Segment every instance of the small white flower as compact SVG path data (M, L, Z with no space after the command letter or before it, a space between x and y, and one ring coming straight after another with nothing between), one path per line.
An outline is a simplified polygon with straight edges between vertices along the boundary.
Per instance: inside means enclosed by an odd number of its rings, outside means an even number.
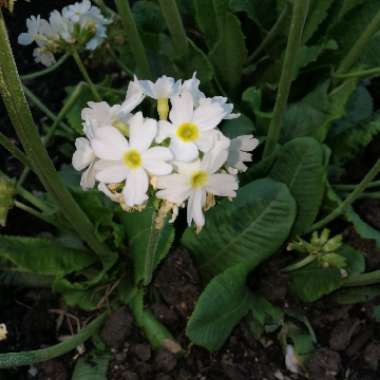
M168 77L164 75L155 82L148 80L140 80L139 82L146 96L150 97L157 100L162 99L168 99L173 97L177 95L180 89L181 84L181 80L175 81L173 77Z
M73 43L75 41L73 37L74 29L74 24L64 17L62 15L59 11L55 10L50 13L49 19L50 25L52 32L52 38L57 39L62 38L65 42L69 43Z
M129 142L116 128L110 127L104 127L100 128L95 131L95 138L92 142L92 146L96 155L104 162L104 168L96 173L96 178L99 182L110 183L118 183L126 180L126 184L123 190L123 194L127 205L131 207L142 204L148 199L147 194L149 183L148 174L158 176L169 174L172 170L172 166L166 162L172 160L172 155L169 149L164 147L151 147L153 141L157 132L157 122L152 119L144 119L140 111L129 120Z
M41 43L41 41L44 41L44 34L48 33L50 29L49 23L44 19L39 16L32 16L26 20L27 29L27 33L21 33L18 37L18 43L22 45L29 45L34 42Z
M192 96L193 98L194 106L197 107L201 98L205 98L205 94L199 89L200 81L196 76L196 72L195 71L191 79L184 81L181 87L180 92L181 94L185 92L189 92Z
M241 135L231 140L227 162L227 166L238 170L242 172L246 171L248 167L243 162L252 162L252 153L247 153L254 150L259 144L259 140L253 137L253 135Z
M46 66L50 66L56 62L54 55L54 54L45 47L41 46L43 47L38 47L33 50L33 54L36 63L40 63Z
M62 13L64 17L76 23L80 22L81 18L86 15L90 11L91 7L91 2L88 0L83 0L82 2L78 2L65 7L62 9Z
M160 121L157 139L159 143L163 141L167 138L170 138L170 148L174 153L176 160L188 162L198 158L198 151L207 152L212 148L215 137L216 128L225 115L223 108L219 103L211 102L201 104L194 109L194 104L192 95L188 92L183 92L182 94L172 99L172 108L169 115L170 123L166 121Z
M161 189L156 194L157 197L181 206L187 199L187 221L190 226L193 219L197 227L201 227L205 224L205 220L203 210L206 204L206 197L208 193L218 196L224 196L232 198L236 196L236 192L238 185L236 177L232 175L224 173L217 173L224 164L227 158L227 150L219 149L213 149L200 160L197 160L191 163L175 163L178 173L173 174L157 178L157 188Z

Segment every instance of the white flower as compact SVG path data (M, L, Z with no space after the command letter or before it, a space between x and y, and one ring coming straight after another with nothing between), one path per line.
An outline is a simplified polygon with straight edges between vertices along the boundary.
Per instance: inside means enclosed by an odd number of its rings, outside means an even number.
M161 189L156 194L157 197L181 206L187 199L187 221L190 226L193 219L197 227L202 227L205 223L203 209L206 204L206 197L208 193L218 196L235 197L238 186L237 180L235 176L224 173L217 173L227 159L227 150L221 149L213 149L200 160L197 160L191 163L175 163L178 173L173 174L157 178L157 188Z
M81 18L89 12L91 7L91 2L88 0L83 0L82 2L78 2L71 5L67 6L62 9L62 13L64 17L72 21L77 23L80 22Z
M180 89L181 84L181 80L175 81L173 78L165 76L160 77L157 81L153 83L152 81L148 80L140 80L139 82L146 96L150 97L157 100L162 99L168 99L173 97L177 95Z
M252 162L252 153L247 153L254 150L259 144L259 140L253 137L253 135L241 135L231 140L227 162L227 166L231 168L237 169L239 171L243 172L247 170L247 166L243 162Z
M74 24L64 17L62 15L59 11L55 10L50 13L49 19L50 25L52 32L52 38L57 39L61 38L68 43L72 43L76 40L73 38L74 28Z
M49 23L44 19L42 19L38 14L38 17L32 16L26 20L27 29L27 33L21 33L18 37L18 43L22 45L29 45L35 42L41 44L42 41L44 41L44 34L48 33L50 29Z
M225 114L223 118L224 119L234 119L239 117L241 113L232 113L233 109L233 104L231 103L227 103L228 99L226 97L216 96L215 97L209 98L200 98L199 100L200 104L219 104L223 109Z
M132 117L129 122L129 142L116 128L110 127L103 127L96 130L95 134L95 138L92 142L92 146L97 157L99 157L104 163L103 169L98 171L95 178L100 182L109 183L118 183L126 180L126 184L123 190L123 194L127 205L131 207L142 204L148 199L147 194L149 183L148 174L158 176L169 174L172 170L172 166L166 162L172 160L172 155L169 149L164 147L150 147L157 133L157 122L152 119L144 119L140 111Z
M196 76L196 72L195 71L191 79L184 81L181 87L180 92L181 94L185 92L189 92L192 95L194 104L197 107L201 98L205 98L205 94L199 89L200 81Z
M72 164L75 170L79 171L83 171L80 185L84 190L92 188L95 184L95 176L96 172L95 163L96 157L88 139L83 137L81 137L76 139L75 144L76 150L74 153L72 160Z
M207 152L212 148L215 136L216 127L221 121L225 115L223 108L218 102L210 102L201 104L194 109L194 104L192 95L188 92L183 92L182 94L172 99L172 107L169 116L171 123L164 121L160 121L157 139L159 143L170 137L170 148L174 153L176 160L188 162L198 158L198 149L203 152Z
M38 47L33 50L33 55L35 59L35 62L40 63L48 67L56 62L55 58L53 53L46 48L47 47L41 46L43 47Z
M89 139L94 138L95 134L95 130L101 127L110 127L112 126L118 129L127 136L128 134L128 121L133 116L131 113L142 101L144 99L144 95L136 79L129 83L125 100L121 105L110 106L107 102L88 102L88 107L84 108L81 113L81 116L84 123L84 132Z

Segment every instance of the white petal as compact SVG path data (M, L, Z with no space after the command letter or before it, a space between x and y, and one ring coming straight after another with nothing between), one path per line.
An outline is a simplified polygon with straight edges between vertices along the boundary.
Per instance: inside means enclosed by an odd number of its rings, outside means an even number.
M172 137L170 145L170 148L174 154L175 159L181 161L188 162L194 160L198 157L198 150L197 146L193 143L192 142L186 143L182 141L176 137Z
M201 105L195 109L193 118L193 122L198 125L200 129L204 131L212 129L216 127L221 121L225 115L223 108L220 104L216 103L201 103Z
M133 170L128 173L126 185L123 190L123 194L125 199L126 204L131 207L143 204L148 198L146 193L149 185L148 176L144 169L136 169L138 170Z
M181 125L183 123L187 122L191 122L193 117L193 100L192 96L189 92L185 92L180 95L172 99L172 107L169 115L169 119L177 126Z
M202 208L205 202L206 194L207 193L203 190L196 190L196 191L192 193L188 201L187 210L187 222L190 227L192 221L193 219L195 223L198 227L202 227L205 223L205 220Z
M88 107L84 108L81 113L81 117L88 127L87 132L85 128L86 136L91 139L95 137L95 130L102 127L112 127L112 109L108 103L103 101L104 102L88 102Z
M163 142L166 139L170 137L172 137L175 132L175 128L172 124L167 121L163 120L162 120L158 122L158 133L156 138L156 142L159 143Z
M95 159L96 158L92 148L91 149L90 143L86 138L80 137L82 138L77 138L75 142L76 150L74 153L72 160L72 164L75 169L79 171L81 171L90 165Z
M155 93L155 87L153 82L149 80L140 80L139 83L145 95L152 98L156 98Z
M23 46L29 45L34 41L32 35L29 33L21 33L18 37L18 43L21 45L25 45Z
M205 94L199 90L200 80L196 78L196 73L195 71L191 79L184 81L181 88L181 92L185 92L186 91L190 92L193 98L194 105L198 107L200 99L205 97Z
M181 205L190 195L192 191L187 177L183 175L179 174L174 174L170 175L157 177L157 188L162 189L157 192L156 195L159 199L164 199L176 204Z
M165 161L169 161L173 159L173 155L169 148L163 147L154 147L147 150L147 151L143 153L143 161L148 160Z
M120 160L125 152L129 146L127 141L123 135L116 128L110 127L104 127L96 130L95 135L95 139L91 142L93 150L98 157L103 159L110 160Z
M174 79L170 77L168 77L164 75L157 80L154 86L155 88L155 98L157 99L164 98L168 99L169 98L173 95L174 83Z
M148 118L144 120L141 112L137 112L129 121L129 140L131 148L135 148L142 152L148 149L151 144L156 136L157 132L157 124L156 120Z
M229 174L213 174L209 175L208 182L206 186L206 191L215 195L219 196L236 197L236 191L238 188L238 183L236 177Z
M207 152L214 146L216 138L215 134L215 130L209 130L211 131L206 131L200 134L200 136L195 142L198 148L203 152Z
M169 164L163 161L158 161L150 160L145 162L144 163L144 168L150 173L148 174L159 176L167 175L171 173L173 169L172 165Z
M233 140L237 140L240 144L240 150L242 150L248 152L254 150L259 144L259 140L253 137L253 135L242 135Z
M126 97L125 101L123 102L121 106L121 110L123 114L128 114L142 102L145 96L141 86L137 78L135 77L134 76L134 81L131 81L128 86Z
M94 165L93 164L89 166L88 169L83 172L81 178L80 185L83 190L87 190L93 188L95 185L95 176L96 172L94 168Z
M113 165L99 170L98 170L96 174L96 179L101 182L108 183L117 183L122 181L126 179L127 177L128 172L128 168L124 165L121 163L117 163Z
M201 165L203 169L210 173L214 173L218 171L224 164L227 160L228 156L228 149L225 149L223 144L217 145L219 144L215 145L213 149L206 153L203 158L202 161Z

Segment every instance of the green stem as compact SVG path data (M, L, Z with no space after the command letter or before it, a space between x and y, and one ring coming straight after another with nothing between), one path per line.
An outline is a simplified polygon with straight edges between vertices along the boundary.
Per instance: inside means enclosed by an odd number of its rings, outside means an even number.
M155 318L152 313L144 308L144 292L141 288L132 298L129 303L131 309L136 322L139 327L144 331L147 338L152 345L154 349L165 348L174 353L180 353L182 350L181 346L176 342L168 330L157 320Z
M79 83L71 94L69 98L65 103L52 125L49 129L45 137L44 135L43 142L46 147L53 136L55 134L56 130L63 120L66 115L74 105L81 94L83 88L84 82ZM26 167L23 171L18 181L18 185L22 185L26 179L30 171L30 168Z
M81 329L79 333L61 343L55 345L47 348L30 351L12 353L0 354L0 368L8 368L31 365L52 359L63 355L73 350L94 335L102 325L106 317L105 312L95 319L87 326Z
M320 221L312 225L307 232L309 232L320 229L341 215L364 191L369 183L377 176L380 171L380 158L363 179L351 193L347 197L342 203L329 214Z
M26 80L35 79L39 77L44 76L54 71L58 68L68 59L69 55L67 53L61 57L56 63L42 70L35 72L29 74L21 75L21 80Z
M0 11L0 93L11 121L22 144L33 169L46 189L50 194L67 220L78 234L101 259L105 268L111 267L114 263L116 259L116 254L111 251L103 244L97 238L94 227L86 215L75 201L70 192L66 189L49 156L40 138L30 110L24 94L21 81L19 77L10 44L2 12Z
M83 77L87 83L88 84L93 96L96 101L100 102L102 99L95 85L91 79L85 66L77 50L73 48L72 53L72 55Z
M344 287L365 286L379 284L380 282L380 270L379 270L371 272L365 273L350 276L343 284Z
M286 3L281 13L276 22L257 48L248 58L248 62L250 63L252 62L269 46L280 31L282 29L283 23L288 13L289 7L287 3Z
M11 142L9 138L2 133L0 131L0 145L1 145L13 156L25 166L29 166L30 164L25 154Z
M339 191L350 191L355 189L358 185L359 184L335 184L337 185L332 184L333 188ZM380 180L376 181L374 181L370 183L367 185L367 189L378 187L380 186Z
M292 17L289 35L280 79L278 91L274 108L273 115L269 128L264 150L264 158L269 156L274 151L279 139L282 122L282 120L294 75L298 55L298 51L301 44L302 34L309 5L309 2L304 0L293 0L293 8Z
M282 269L282 270L286 272L290 272L301 268L313 262L317 257L316 255L312 255L310 254L304 258L303 259L292 264Z
M41 210L41 211L50 213L53 209L50 207L43 201L21 186L17 184L16 189L17 194L34 206Z
M22 210L39 219L45 222L53 225L57 227L59 226L50 218L46 216L42 213L27 205L23 203L16 200L15 202L14 200L14 206Z
M373 35L380 29L380 10L379 10L367 27L362 33L356 42L349 51L340 64L336 72L337 77L338 76L347 72L356 63L363 53Z
M380 75L380 68L378 67L376 68L369 69L365 70L362 70L345 74L338 74L332 75L335 77L333 78L341 79L360 78L365 78L369 77L378 76Z
M171 36L174 48L178 56L182 57L186 55L188 51L188 42L187 38L180 13L178 7L176 0L159 0L161 11L164 17Z
M121 19L128 38L127 40L130 46L133 55L135 59L137 75L142 77L145 79L152 79L151 71L147 55L138 30L129 4L129 0L115 0L116 6Z
M49 118L54 122L57 120L57 116L47 107L44 104L35 94L24 85L23 89L26 95L33 104L42 112ZM64 127L65 130L70 131L72 131L70 127L63 123L61 123L62 127Z

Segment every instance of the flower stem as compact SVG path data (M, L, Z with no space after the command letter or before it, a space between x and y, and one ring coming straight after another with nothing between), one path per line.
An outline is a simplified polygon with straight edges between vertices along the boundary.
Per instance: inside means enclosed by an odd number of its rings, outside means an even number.
M21 79L24 80L28 80L35 79L39 77L44 76L54 71L58 68L68 59L69 55L67 53L64 55L54 64L45 69L40 70L35 72L23 75L21 75Z
M86 215L75 201L70 192L66 189L49 156L41 140L23 91L22 83L19 77L10 44L2 12L0 11L0 93L11 121L22 144L33 169L46 189L50 194L67 220L78 234L101 259L105 268L110 268L114 263L117 257L115 253L111 251L103 244L97 238L94 227Z
M367 187L370 182L377 176L380 171L380 158L363 179L351 193L347 197L342 203L329 214L321 220L311 226L307 232L310 232L321 228L325 226L332 221L341 215L364 191Z
M332 184L333 188L339 191L350 191L355 189L358 185L359 184L335 184L337 185ZM370 183L367 185L367 189L378 187L380 186L380 180L376 181L374 181Z
M302 34L305 21L309 6L309 1L305 0L293 0L293 6L292 17L289 35L281 74L273 115L269 128L264 150L264 158L269 156L274 151L279 139L283 116L286 106L291 86L294 76L296 61L297 63L298 52L302 39Z
M380 75L380 67L376 67L378 68L366 69L368 70L362 70L345 74L336 74L335 73L334 78L341 79L360 78L364 78L378 76Z
M60 343L49 347L32 351L7 353L5 354L0 354L0 368L9 368L21 366L28 366L55 358L63 355L72 350L73 350L87 340L96 333L103 323L106 317L105 312L95 319L87 326L81 329L79 333Z
M286 272L290 272L301 268L313 262L317 257L316 255L312 255L310 254L304 258L303 259L292 264L282 269L282 270Z
M85 66L82 61L78 52L75 48L72 51L72 55L83 77L89 86L90 89L95 100L99 102L102 100L100 95L95 85L92 81L89 75Z
M248 63L250 63L254 61L272 42L282 28L283 24L284 21L288 13L289 7L287 2L283 7L282 11L277 20L271 29L267 34L255 51L248 57Z
M30 164L25 154L18 148L17 148L15 144L11 142L11 140L1 132L0 133L0 145L1 145L13 156L25 166L29 166Z
M43 201L21 186L17 184L16 189L16 191L18 195L19 195L31 204L41 210L41 211L50 213L52 211L51 207L47 206L47 204Z
M177 53L179 57L185 56L188 51L188 42L187 38L180 13L177 4L176 0L159 0L161 11L164 17L172 39L174 48Z
M365 286L379 284L380 282L380 270L375 271L366 273L358 274L349 277L343 284L344 287Z
M129 4L129 0L115 0L116 7L120 16L125 30L128 37L128 42L132 51L132 53L135 58L136 68L137 74L145 79L152 79L151 71L147 55L138 30Z
M15 200L14 202L14 206L19 209L26 212L35 217L45 222L53 225L57 227L59 226L50 218L46 216L42 213L27 205L19 201Z
M71 94L69 98L65 103L52 125L49 129L46 135L42 139L45 146L47 145L59 126L66 115L74 105L81 94L84 84L83 82L79 83ZM18 181L18 185L21 185L26 179L30 171L30 168L26 167L23 171Z
M362 33L356 42L349 51L348 53L341 62L336 72L336 76L339 77L339 75L346 73L357 61L360 57L367 46L371 38L380 28L380 10L379 10L367 27Z

